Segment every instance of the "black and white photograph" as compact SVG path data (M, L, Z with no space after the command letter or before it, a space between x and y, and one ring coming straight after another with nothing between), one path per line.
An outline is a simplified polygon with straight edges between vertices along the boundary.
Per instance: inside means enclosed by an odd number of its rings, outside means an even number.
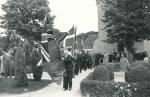
M150 0L0 0L0 97L150 97Z

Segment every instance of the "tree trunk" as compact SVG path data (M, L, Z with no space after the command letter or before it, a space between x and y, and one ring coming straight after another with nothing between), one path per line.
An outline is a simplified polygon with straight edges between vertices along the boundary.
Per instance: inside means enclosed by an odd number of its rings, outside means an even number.
M132 53L128 50L126 49L128 48L125 48L125 52L127 56L127 58L130 64L134 62L134 57L133 53Z

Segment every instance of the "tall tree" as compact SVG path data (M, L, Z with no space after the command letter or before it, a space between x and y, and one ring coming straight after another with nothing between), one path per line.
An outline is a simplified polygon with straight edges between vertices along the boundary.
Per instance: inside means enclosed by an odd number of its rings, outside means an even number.
M107 33L108 41L111 42L118 42L119 40L123 40L125 44L125 46L129 51L133 53L134 51L134 49L132 48L134 44L134 41L141 41L147 39L149 40L150 38L150 0L102 0L103 2L103 3L102 7L104 11L104 19L102 20L105 24L106 22L105 30L106 30L108 34Z
M6 13L2 16L1 17L2 21L1 23L1 27L5 28L7 30L16 30L17 34L21 35L26 38L30 37L34 37L35 38L38 36L42 33L42 27L44 18L47 12L48 12L48 20L49 28L51 29L53 28L53 24L54 16L53 16L49 13L51 12L49 6L49 2L46 0L7 0L5 4L2 5L2 10Z

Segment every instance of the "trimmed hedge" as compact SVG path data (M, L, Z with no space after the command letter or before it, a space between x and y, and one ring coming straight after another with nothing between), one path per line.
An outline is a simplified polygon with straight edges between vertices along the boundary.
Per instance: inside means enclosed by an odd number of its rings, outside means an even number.
M138 65L139 66L136 66L131 70L128 72L128 82L150 82L150 71L147 67Z
M108 69L104 66L98 66L98 67L94 69L92 76L93 81L94 80L105 81L110 81L109 73Z
M81 92L84 96L88 94L89 94L90 97L113 97L115 93L115 88L116 90L115 86L127 86L129 84L131 85L132 97L150 97L150 83L146 82L134 83L117 83L110 81L103 82L105 81L92 80L92 73L90 73L89 76L88 76L83 80L82 81L80 84L80 88ZM137 88L137 91L135 91L135 88Z
M143 66L149 69L150 71L150 64L147 63L143 61L138 61L134 62L135 63L130 64L129 68L130 70L137 66Z
M129 70L130 71L126 72L126 81L129 82L144 82L142 81L147 82L147 81L150 82L150 64L147 63L143 61L137 61L135 62L131 64L130 63Z
M120 64L118 63L106 63L108 64L104 63L100 65L103 66L107 67L107 68L109 72L110 80L113 80L114 76L114 72L117 71L121 70L120 69Z

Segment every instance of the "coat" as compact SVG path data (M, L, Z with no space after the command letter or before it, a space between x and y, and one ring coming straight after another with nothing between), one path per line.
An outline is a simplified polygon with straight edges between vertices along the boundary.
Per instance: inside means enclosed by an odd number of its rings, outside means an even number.
M64 64L66 72L66 75L70 77L71 79L73 76L73 61L75 61L75 60L72 56L68 55L64 60Z

